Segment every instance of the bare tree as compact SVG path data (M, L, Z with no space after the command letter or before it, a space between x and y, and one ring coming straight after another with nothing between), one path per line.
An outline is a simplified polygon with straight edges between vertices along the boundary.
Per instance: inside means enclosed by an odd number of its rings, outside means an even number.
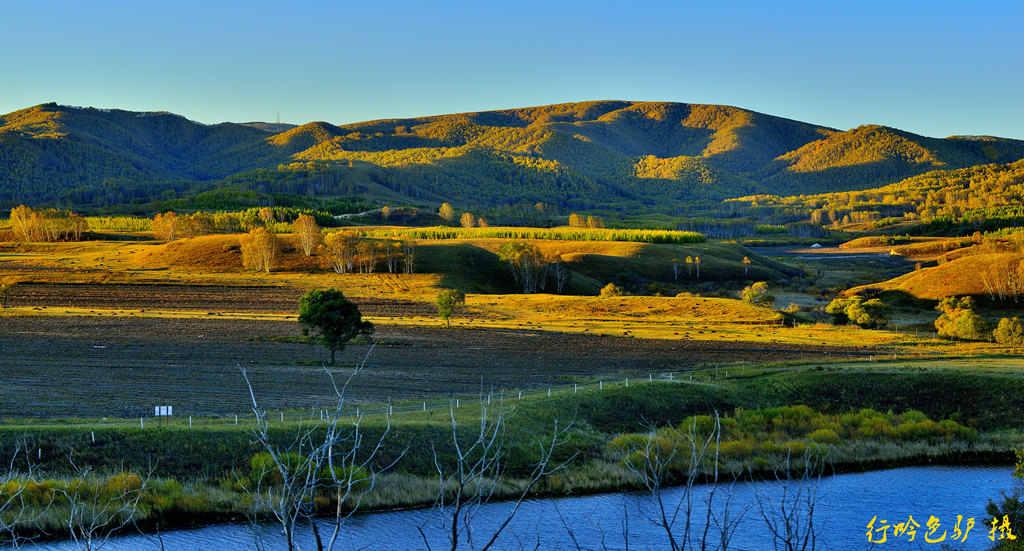
M273 441L266 411L261 409L245 369L240 368L249 390L255 418L251 434L263 450L254 463L259 471L244 489L256 505L251 520L255 521L261 514L267 514L280 525L289 550L302 550L295 533L298 529L309 527L318 551L334 550L347 519L357 510L364 497L374 489L378 476L393 466L405 453L401 453L390 463L374 471L373 464L381 453L391 428L389 415L385 416L386 426L376 441L364 442L363 415L345 415L342 410L345 405L345 390L353 378L361 372L374 347L372 345L362 363L339 389L330 371L325 370L337 397L336 405L321 419L310 417L300 421L291 440L282 446ZM336 500L334 513L331 517L316 519L315 497L325 494ZM322 533L320 524L327 528Z
M22 536L22 527L31 526L39 515L47 508L48 504L37 504L34 515L25 495L25 490L28 483L33 482L33 469L31 463L26 462L26 471L22 472L18 467L18 462L25 444L19 441L14 446L9 463L4 471L0 471L0 544L6 544L15 549L26 540Z
M720 420L716 411L712 419L712 426L705 432L694 417L684 430L674 427L658 429L652 427L648 434L638 439L627 439L621 449L624 454L623 465L639 477L651 500L651 511L640 511L647 520L664 531L671 551L691 549L712 549L727 550L738 525L747 511L733 508L731 488L722 499L719 495L719 448L721 432ZM704 518L698 518L695 486L702 480L706 480L706 493L703 499ZM668 482L681 478L680 486L671 490L667 496Z
M513 496L512 505L496 527L481 535L474 533L474 523L481 506L488 502L501 488L514 489L506 478L507 455L506 440L506 427L514 409L504 405L503 397L498 397L495 405L489 405L490 399L481 396L479 424L471 431L460 430L454 403L450 404L450 425L454 459L445 462L434 447L434 463L440 487L435 503L435 508L445 529L450 550L455 551L462 545L483 551L492 548L517 513L522 503L541 479L561 469L574 459L576 454L556 465L553 459L555 450L564 442L571 424L560 429L557 420L549 437L535 439L537 459ZM432 548L425 530L430 520L417 527L428 550Z
M824 530L824 522L815 516L821 477L825 469L825 456L819 451L809 447L802 460L803 464L796 477L788 454L783 469L775 471L775 479L782 487L781 493L774 498L767 492L759 493L757 500L760 514L772 536L775 551L814 551L819 538Z
M84 551L94 551L102 548L112 535L135 523L140 503L146 492L145 485L148 477L144 478L133 472L125 471L111 475L105 479L92 473L90 468L80 468L71 463L76 475L55 489L55 500L50 506L56 510L76 547Z

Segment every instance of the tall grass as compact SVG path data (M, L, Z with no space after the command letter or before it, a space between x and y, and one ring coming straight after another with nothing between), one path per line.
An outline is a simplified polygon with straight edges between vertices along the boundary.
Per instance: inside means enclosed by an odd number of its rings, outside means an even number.
M485 238L576 241L616 241L667 244L684 244L705 242L704 235L694 232L658 230L590 228L572 228L566 227L550 228L500 227L476 228L464 228L435 226L424 228L375 228L362 230L367 237L384 238L447 239L462 239Z

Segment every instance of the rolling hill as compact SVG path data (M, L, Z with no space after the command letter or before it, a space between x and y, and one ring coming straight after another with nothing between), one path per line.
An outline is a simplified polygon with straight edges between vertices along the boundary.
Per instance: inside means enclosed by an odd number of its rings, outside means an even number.
M319 121L300 125L261 123L203 125L167 112L144 113L45 104L0 116L0 208L21 203L71 205L82 208L129 204L141 205L223 187L277 193L333 197L354 194L380 200L425 203L448 201L464 208L484 209L507 204L542 201L568 210L600 210L678 214L691 202L763 194L782 195L858 190L886 185L937 169L952 169L1024 159L1024 142L997 138L955 137L937 140L882 126L862 126L846 132L727 106L615 101L599 101L406 119L381 120L338 126Z

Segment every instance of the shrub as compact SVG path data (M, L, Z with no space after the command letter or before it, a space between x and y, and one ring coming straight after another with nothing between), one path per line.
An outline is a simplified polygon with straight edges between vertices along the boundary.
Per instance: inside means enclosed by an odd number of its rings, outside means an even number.
M601 289L600 296L604 298L615 297L621 296L624 294L621 288L616 285L612 283L608 283L605 287Z

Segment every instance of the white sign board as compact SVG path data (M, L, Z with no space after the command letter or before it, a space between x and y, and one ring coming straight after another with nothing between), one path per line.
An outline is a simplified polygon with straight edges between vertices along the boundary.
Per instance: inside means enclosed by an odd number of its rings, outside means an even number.
M155 416L159 417L162 416L172 416L172 406L155 406Z

